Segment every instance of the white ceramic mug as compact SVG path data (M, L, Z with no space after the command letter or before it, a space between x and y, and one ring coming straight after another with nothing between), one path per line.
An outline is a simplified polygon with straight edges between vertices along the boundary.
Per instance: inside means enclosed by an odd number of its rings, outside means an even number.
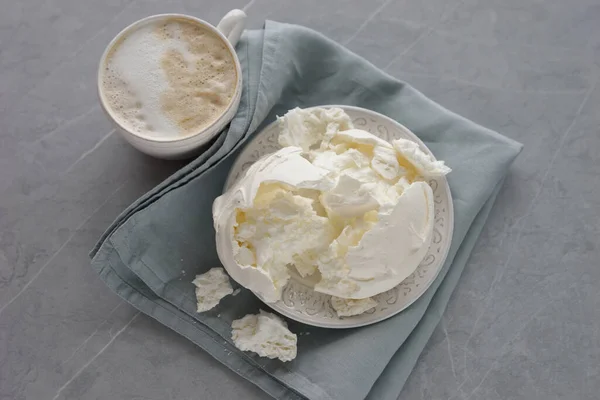
M244 28L246 15L242 10L235 9L226 14L216 27L200 19L191 16L180 14L163 14L146 17L130 25L121 31L109 44L102 55L98 72L98 91L101 104L105 112L125 139L137 149L147 154L158 158L169 159L182 159L191 157L198 154L203 146L217 135L233 118L239 106L242 89L242 71L240 63L234 48L240 38ZM132 131L121 125L112 113L102 90L102 75L107 56L112 48L124 37L144 25L165 19L178 18L188 19L203 26L221 38L233 56L237 75L237 81L233 98L225 112L209 126L194 134L180 138L163 138L149 137Z

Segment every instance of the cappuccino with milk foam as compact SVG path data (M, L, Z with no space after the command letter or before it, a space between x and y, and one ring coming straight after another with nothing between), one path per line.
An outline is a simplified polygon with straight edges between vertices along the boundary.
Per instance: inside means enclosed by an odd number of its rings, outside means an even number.
M197 134L210 125L226 112L235 94L237 82L237 73L234 57L221 37L192 20L181 18L168 18L144 25L122 38L109 50L101 77L101 90L112 115L119 124L131 132L154 139L175 139Z

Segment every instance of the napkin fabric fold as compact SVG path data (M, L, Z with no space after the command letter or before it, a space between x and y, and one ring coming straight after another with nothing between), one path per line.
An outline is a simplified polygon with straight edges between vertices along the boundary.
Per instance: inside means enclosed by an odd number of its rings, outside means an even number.
M224 364L275 398L323 400L396 399L426 343L438 323L485 222L510 165L521 149L520 144L456 115L430 100L406 83L396 80L336 43L313 31L302 27L268 21L262 30L248 31L236 48L243 68L243 92L239 110L228 128L195 160L138 200L122 213L106 232L92 252L92 265L106 284L129 303L188 338ZM399 121L422 139L438 159L444 159L453 170L448 177L455 208L455 226L451 248L443 269L428 291L407 309L395 317L367 327L344 330L320 329L288 321L291 330L299 335L297 359L287 363L262 358L237 350L231 340L231 321L266 308L250 291L243 290L236 296L227 296L214 310L197 314L192 278L220 264L216 253L211 208L214 198L221 194L226 177L238 151L253 134L291 108L315 106L324 104L345 104L371 109Z

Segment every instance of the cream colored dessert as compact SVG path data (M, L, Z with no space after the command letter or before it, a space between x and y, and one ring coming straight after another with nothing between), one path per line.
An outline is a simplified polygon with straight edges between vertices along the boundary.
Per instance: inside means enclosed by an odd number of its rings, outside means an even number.
M197 312L205 312L215 307L220 301L224 297L233 293L233 289L230 283L228 275L225 272L223 268L216 267L203 274L197 275L192 283L196 286L195 292L197 301Z
M101 90L110 111L118 123L128 130L143 136L171 139L196 134L211 124L227 111L236 91L237 75L234 57L221 37L192 20L183 18L169 18L143 25L123 38L110 50L101 75Z
M394 140L390 143L367 132L353 127L350 119L342 109L313 108L308 110L294 109L280 119L281 132L279 138L282 149L257 161L234 186L213 203L213 214L219 258L234 280L258 294L266 302L278 302L294 268L302 277L311 277L316 283L313 290L343 299L364 300L356 303L357 309L337 307L345 314L356 313L359 308L372 304L366 299L393 288L413 273L427 253L433 232L434 211L433 192L426 179L446 175L450 169L421 150L416 143L403 139Z
M297 335L293 334L287 327L286 323L276 315L260 310L260 313L256 315L250 314L232 322L232 339L236 347L243 351L250 351L255 353L262 357L266 357L272 359L277 358L285 362L293 360L297 354Z
M332 296L331 300L331 304L334 309L339 317L345 317L359 315L364 313L372 309L377 306L377 302L373 298L357 299L345 299L334 296Z

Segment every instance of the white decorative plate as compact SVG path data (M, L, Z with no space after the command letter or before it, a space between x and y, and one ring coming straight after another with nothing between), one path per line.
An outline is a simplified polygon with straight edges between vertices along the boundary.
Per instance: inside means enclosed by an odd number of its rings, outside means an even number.
M328 328L350 328L368 325L388 318L402 311L419 298L428 288L435 279L442 268L450 246L453 229L453 206L449 187L446 178L438 178L427 181L433 190L435 216L433 238L428 252L414 273L394 288L374 297L379 305L363 314L350 317L338 317L330 302L331 296L316 292L298 275L292 277L283 292L282 299L276 303L267 305L291 319L310 325ZM422 141L406 128L397 122L379 113L358 107L330 105L320 107L340 107L351 117L356 128L365 130L388 141L399 138L405 138L418 143L423 151L432 154ZM279 127L275 121L259 133L246 146L236 160L229 174L226 184L227 189L256 161L264 155L277 151L280 147L278 143Z

